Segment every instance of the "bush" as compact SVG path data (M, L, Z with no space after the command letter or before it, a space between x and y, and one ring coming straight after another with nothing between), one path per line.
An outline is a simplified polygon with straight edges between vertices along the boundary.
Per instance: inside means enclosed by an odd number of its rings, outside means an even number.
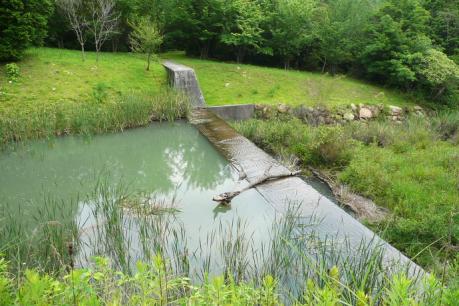
M20 70L18 65L14 63L10 63L5 65L5 71L7 79L12 82L16 82L20 76Z
M0 258L0 305L145 305L262 305L267 306L283 304L278 289L279 283L277 279L269 275L260 280L259 285L246 282L237 282L231 277L216 276L205 279L201 285L192 285L188 278L167 274L165 267L169 264L160 256L154 256L149 263L138 262L135 274L131 276L110 268L108 259L96 257L94 269L77 269L56 278L33 270L27 270L17 279L13 279L6 271L6 262ZM459 297L459 290L444 288L434 276L425 276L422 281L422 292L417 289L413 280L402 275L392 275L380 292L366 291L355 288L353 295L354 304L363 306L376 305L394 306L403 305L452 305ZM303 289L304 295L291 303L297 305L334 305L347 304L343 293L347 289L341 281L339 268L332 267L322 281L307 279Z
M48 17L52 14L53 8L52 1L48 0L0 0L0 62L20 59L24 50L31 45L40 45L45 37L47 30Z
M92 96L97 103L101 103L106 99L108 95L107 90L108 90L108 86L104 83L97 83L93 88Z
M459 111L445 111L447 112L442 112L436 116L432 118L432 126L434 130L439 136L440 140L449 140L456 144L459 143Z

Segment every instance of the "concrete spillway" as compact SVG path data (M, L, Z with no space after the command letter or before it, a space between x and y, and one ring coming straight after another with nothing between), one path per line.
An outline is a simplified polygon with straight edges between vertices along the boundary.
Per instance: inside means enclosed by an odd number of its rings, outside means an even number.
M193 108L204 107L205 105L205 101L203 95L199 86L197 78L194 70L186 66L178 64L169 61L163 62L163 64L167 71L168 75L169 84L178 90L182 91L190 98L190 102Z

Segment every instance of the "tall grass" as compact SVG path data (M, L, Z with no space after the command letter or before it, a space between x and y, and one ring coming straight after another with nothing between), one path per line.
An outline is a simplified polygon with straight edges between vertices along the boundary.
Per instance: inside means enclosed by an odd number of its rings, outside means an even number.
M197 304L215 299L226 301L242 294L251 301L266 305L283 303L290 304L296 303L309 304L315 299L327 298L324 289L329 292L338 303L371 305L384 301L396 275L408 283L410 298L422 298L422 293L415 289L419 281L404 273L404 267L394 263L394 270L389 269L383 263L383 250L370 241L364 242L354 250L347 241L339 241L334 237L324 237L310 230L312 223L321 222L313 217L307 219L298 217L298 204L291 203L287 214L278 217L269 233L270 241L264 244L253 240L253 234L247 230L247 220L237 219L229 223L223 223L194 249L189 248L187 235L172 202L159 204L162 213L153 213L144 207L133 209L133 203L147 203L138 200L139 194L130 191L121 185L110 186L101 178L92 194L87 198L71 204L73 214L86 208L85 220L60 213L58 201L46 197L35 215L32 228L4 220L0 226L0 252L9 263L9 271L15 275L20 293L29 286L32 278L40 282L52 278L60 281L59 294L49 297L48 303L59 303L52 299L65 296L60 290L68 290L68 286L75 286L78 298L82 300L87 292L95 292L100 301L107 302L116 300L126 304L149 303L167 304L184 298L189 299ZM102 256L93 271L84 270L92 266L94 256ZM41 271L42 276L29 270ZM14 208L4 208L6 213Z
M399 124L388 121L357 122L339 126L324 126L314 127L306 125L298 120L253 120L236 124L238 130L261 147L281 156L295 156L303 166L312 166L320 168L334 175L340 183L348 185L355 191L372 199L378 205L392 209L392 213L389 218L372 226L396 247L424 266L437 271L442 271L448 266L449 281L457 283L459 279L459 258L457 254L459 234L459 212L458 208L459 198L459 150L457 146L458 113L440 113L432 118L409 118L406 122Z
M123 130L129 128L144 126L153 120L166 120L170 121L187 116L189 109L188 99L182 95L170 90L165 90L158 94L152 95L148 93L133 92L119 96L118 98L98 100L96 99L83 103L65 102L53 104L36 104L29 106L10 108L0 108L0 146L4 147L13 142L23 141L28 139L47 138L63 135L74 134L88 135Z

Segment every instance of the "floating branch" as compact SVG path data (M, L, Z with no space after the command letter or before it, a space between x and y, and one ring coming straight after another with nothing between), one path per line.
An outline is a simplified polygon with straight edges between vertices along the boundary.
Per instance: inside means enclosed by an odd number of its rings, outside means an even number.
M254 182L249 184L248 186L240 190L230 192L226 192L219 195L213 197L213 201L218 202L225 205L229 205L232 199L237 196L243 192L262 184L268 181L276 180L288 177L291 177L299 175L302 171L296 171L294 172L289 172L276 175L272 175L266 174Z

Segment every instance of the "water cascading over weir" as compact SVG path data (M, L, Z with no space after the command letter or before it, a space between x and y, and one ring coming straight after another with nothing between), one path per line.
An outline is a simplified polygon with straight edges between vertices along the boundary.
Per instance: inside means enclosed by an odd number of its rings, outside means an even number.
M279 214L286 214L291 208L291 204L296 204L301 219L310 220L307 230L326 240L331 238L338 246L342 245L345 252L352 252L352 256L361 256L362 245L380 249L382 253L384 268L394 272L408 270L410 275L417 275L425 273L422 269L396 249L350 215L299 177L287 176L292 172L271 156L259 148L249 140L236 132L228 123L219 116L215 114L212 107L207 107L194 70L186 66L167 61L163 63L167 71L170 85L183 92L189 97L192 108L190 121L231 163L240 173L246 186L257 182L268 174L272 177L282 177L284 178L264 181L254 187ZM253 111L249 105L219 107L216 112L237 120L248 118Z

